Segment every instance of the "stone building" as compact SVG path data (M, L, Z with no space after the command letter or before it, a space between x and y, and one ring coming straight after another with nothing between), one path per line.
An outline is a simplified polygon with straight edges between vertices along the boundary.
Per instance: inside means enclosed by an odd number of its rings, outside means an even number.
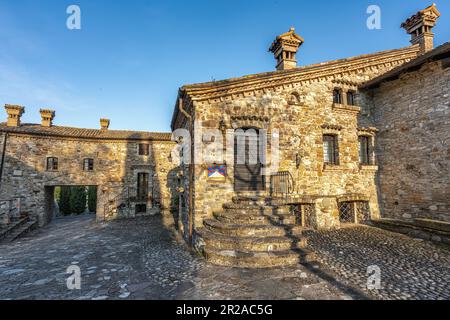
M171 181L174 181L171 152L175 144L171 140L171 133L157 133L109 130L109 119L100 119L101 129L84 129L56 126L52 124L55 112L51 110L41 110L42 124L21 124L20 119L26 108L19 106L5 105L9 121L0 125L0 137L2 154L0 199L4 201L18 197L22 213L27 213L42 226L51 220L54 210L54 190L56 186L97 186L97 220L109 220L120 216L132 217L138 214L155 213L161 208L169 208L171 199Z
M276 38L269 50L275 57L277 71L218 81L180 87L171 126L175 134L182 129L188 130L193 139L184 142L183 149L197 148L185 162L182 188L185 205L180 213L184 234L210 261L221 264L250 266L286 264L290 261L298 261L298 254L292 254L292 248L302 248L303 237L291 224L321 229L338 228L344 223L376 221L383 217L399 218L426 217L448 222L449 189L448 168L448 99L449 85L448 70L438 60L430 64L428 59L445 59L448 55L448 45L433 50L433 28L440 14L433 4L409 18L402 26L411 36L412 46L307 66L297 67L298 50L305 40L292 29ZM243 134L247 142L241 157L259 154L257 163L237 163L234 156L239 148L238 136ZM377 85L403 73L408 68L415 70L423 64L427 66L399 81L373 89ZM297 223L285 215L293 209L297 211ZM222 179L217 179L211 172L222 170ZM421 88L413 84L420 78ZM257 139L268 143L252 144ZM199 151L203 160L197 161ZM261 218L266 212L271 217Z
M305 41L293 28L276 38L269 48L276 61L276 71L181 87L175 104L171 126L175 143L171 141L171 134L117 131L107 130L108 122L102 119L102 130L65 128L52 126L53 110L42 110L42 125L19 124L23 107L6 106L9 118L0 128L7 144L0 192L3 198L23 195L26 209L35 211L42 224L49 220L49 196L56 185L98 185L98 219L120 215L133 216L138 211L147 211L160 201L163 208L176 204L175 224L187 241L212 262L218 264L253 267L283 265L308 260L310 256L305 247L304 228L327 229L338 228L347 223L367 223L390 218L425 224L449 221L449 111L449 44L434 49L433 29L440 14L433 4L408 19L401 25L411 37L411 46L306 66L296 66L300 47ZM153 191L140 201L137 186L143 182ZM84 159L93 159L94 172L82 170ZM150 148L149 156L140 155L141 148ZM53 172L54 158L57 158L57 172ZM148 173L143 181L141 173Z

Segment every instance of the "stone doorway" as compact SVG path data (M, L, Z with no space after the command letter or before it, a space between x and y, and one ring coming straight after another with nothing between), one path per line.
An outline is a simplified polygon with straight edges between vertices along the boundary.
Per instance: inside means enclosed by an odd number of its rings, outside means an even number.
M240 128L235 131L234 148L234 185L235 191L241 192L254 191L265 191L265 178L262 173L263 165L265 161L265 156L266 148L261 142L259 129L251 128Z
M55 217L70 215L91 214L96 214L98 201L98 190L97 186L70 186L62 185L60 186L45 186L44 191L44 218L47 224Z

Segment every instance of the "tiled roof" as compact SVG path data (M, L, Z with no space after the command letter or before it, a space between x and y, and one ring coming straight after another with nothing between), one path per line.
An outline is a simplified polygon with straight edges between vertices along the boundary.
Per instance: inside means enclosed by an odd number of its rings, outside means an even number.
M219 88L223 86L227 86L238 83L244 83L248 81L277 77L287 77L319 70L330 70L331 72L336 68L344 66L347 64L361 61L368 62L372 59L383 58L393 55L394 56L399 56L413 52L417 54L420 49L416 46L409 46L403 48L383 51L374 53L361 55L342 59L335 60L309 65L299 67L292 69L284 70L280 70L244 76L240 77L217 81L185 85L180 90L187 90L192 95L191 91L199 90L209 88ZM314 77L314 74L310 75Z
M18 127L10 127L6 126L6 123L0 123L0 131L5 132L36 135L54 137L63 137L85 139L114 140L142 140L165 141L171 141L171 133L149 132L118 130L106 130L92 129L78 128L59 126L44 127L38 124L22 124Z
M185 85L179 89L179 97L187 96L194 97L209 94L217 96L223 96L227 90L237 92L241 91L250 86L269 87L282 82L296 81L295 78L312 79L316 77L320 74L332 75L342 73L342 70L352 66L357 68L360 66L381 63L387 59L398 60L404 59L408 60L416 58L420 49L418 45L414 45L398 49L389 50L342 59L304 66L287 70L281 70L250 75L218 81ZM178 106L179 99L176 100L171 125L173 129L179 114Z
M395 80L400 74L409 70L414 69L430 61L433 61L441 59L448 58L450 54L450 41L444 44L406 63L382 75L367 82L360 86L361 89L369 89L377 86L381 83L387 81Z

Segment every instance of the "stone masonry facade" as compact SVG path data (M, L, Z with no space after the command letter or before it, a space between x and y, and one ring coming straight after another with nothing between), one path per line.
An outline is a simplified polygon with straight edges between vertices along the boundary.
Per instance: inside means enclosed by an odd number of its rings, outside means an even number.
M21 212L27 212L37 218L41 226L49 222L55 212L51 206L55 186L97 186L97 220L108 220L119 217L133 217L136 213L136 205L146 205L146 213L156 213L161 208L169 208L171 201L171 186L174 182L173 167L170 157L174 145L169 134L160 134L140 139L135 138L140 133L126 132L107 132L100 130L83 130L60 127L49 127L25 124L18 127L2 127L1 140L4 144L6 140L5 152L1 189L1 199L21 196ZM138 173L145 173L149 175L147 197L136 199ZM57 158L58 166L57 170L50 170L47 166L47 158ZM83 170L83 159L93 159L93 171ZM149 145L149 155L138 155L139 144ZM74 129L76 137L71 136Z
M403 74L396 80L381 84L378 88L369 91L370 98L369 102L371 117L374 126L379 129L377 136L377 150L380 172L379 188L381 209L388 217L400 219L423 218L450 222L450 190L449 186L450 168L450 70L448 61L442 60L430 62L420 66L420 70Z
M399 219L424 218L450 223L449 203L449 43L434 49L434 35L432 30L441 14L434 4L409 18L401 25L411 37L411 46L312 65L297 67L298 50L305 41L293 28L276 38L270 48L276 61L276 71L181 87L175 104L171 127L173 133L134 132L108 130L109 120L101 119L101 129L78 129L53 126L54 110L41 110L42 121L40 125L20 124L23 107L6 105L8 119L0 128L3 156L0 198L23 197L23 210L35 215L42 226L50 221L52 211L50 198L55 185L94 185L98 187L97 215L99 220L133 216L144 207L147 214L170 208L174 214L175 225L190 243L197 242L196 233L209 235L210 230L236 234L231 238L220 235L222 243L245 245L235 236L244 233L248 236L279 234L270 240L288 248L289 243L278 226L267 225L270 221L258 218L248 227L249 216L243 217L243 212L271 209L280 214L279 220L288 212L299 212L300 226L317 229L336 229L347 223L367 222L385 217ZM259 141L267 141L267 145L257 147L259 156L257 165L236 163L239 134L251 145L251 133L256 133ZM139 173L148 173L148 195L138 200L137 189ZM273 251L273 243L256 243L259 247L255 249L255 242L248 246L256 250ZM83 159L93 159L94 170L87 172L83 170ZM48 170L48 158L58 158L58 170ZM140 155L141 144L149 145L149 155ZM219 214L221 221L211 221ZM248 259L247 264L259 263Z

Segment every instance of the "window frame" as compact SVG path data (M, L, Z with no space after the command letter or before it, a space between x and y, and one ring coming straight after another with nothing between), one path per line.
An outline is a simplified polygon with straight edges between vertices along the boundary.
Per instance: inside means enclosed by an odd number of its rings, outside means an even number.
M334 88L333 91L333 103L336 104L343 104L343 90L340 88Z
M324 134L323 137L323 160L325 165L334 166L338 166L339 164L339 154L338 135L332 134ZM331 144L326 148L326 143L327 143Z
M138 146L138 155L143 156L149 156L150 154L150 144L146 143L139 143ZM144 147L145 145L145 148L141 148Z
M363 135L359 135L361 136L358 136L358 151L359 161L360 165L370 165L372 164L371 157L371 141L372 137ZM362 144L364 140L366 144L364 149L363 151ZM362 155L364 150L364 155L367 159L363 159Z
M348 90L346 94L347 101L347 105L354 106L356 106L356 92L352 90Z
M58 157L47 157L46 160L46 171L50 172L54 172L59 170L59 161ZM50 161L52 161L51 164L51 168L50 165Z
M92 158L84 158L83 161L83 171L89 172L94 171L94 159ZM88 161L87 166L86 168L86 161Z

